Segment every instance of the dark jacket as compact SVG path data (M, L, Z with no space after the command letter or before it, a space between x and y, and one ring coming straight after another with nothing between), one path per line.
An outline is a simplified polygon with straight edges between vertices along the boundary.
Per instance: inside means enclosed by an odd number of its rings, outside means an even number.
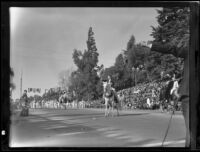
M166 54L172 54L176 57L184 58L184 70L183 79L180 85L180 89L179 91L180 95L186 97L184 96L189 96L189 48L178 48L169 44L170 43L163 44L165 43L161 43L155 42L152 44L151 51L154 51Z
M24 93L21 98L25 101L24 102L28 103L26 102L28 102L28 98L27 94Z

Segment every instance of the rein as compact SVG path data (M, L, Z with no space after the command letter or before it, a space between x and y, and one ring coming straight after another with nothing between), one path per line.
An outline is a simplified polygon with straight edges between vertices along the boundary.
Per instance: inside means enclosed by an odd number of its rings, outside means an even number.
M177 100L173 106L174 107L169 121L167 129L165 133L165 135L163 139L162 144L161 146L164 147L164 143L168 134L169 129L171 125L172 116L175 114L175 108L178 103L178 102Z

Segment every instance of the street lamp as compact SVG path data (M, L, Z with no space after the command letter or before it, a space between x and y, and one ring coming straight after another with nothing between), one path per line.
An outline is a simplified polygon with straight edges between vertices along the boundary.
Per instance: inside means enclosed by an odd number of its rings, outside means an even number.
M132 70L134 74L134 84L136 85L137 84L137 80L136 75L139 70L139 67L134 68L136 67L132 67Z
M136 68L132 67L132 71L131 72L133 73L134 79L134 87L135 85L135 69Z

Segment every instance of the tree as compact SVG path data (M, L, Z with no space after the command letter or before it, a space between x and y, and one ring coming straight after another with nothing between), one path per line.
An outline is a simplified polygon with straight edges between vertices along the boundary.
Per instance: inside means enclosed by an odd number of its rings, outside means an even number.
M34 96L34 98L38 100L35 101L37 101L46 100L44 101L54 100L58 101L59 97L61 93L60 90L55 91L57 90L49 90L49 91L44 93L42 96L43 97L41 97L37 95Z
M70 79L70 75L71 75L73 69L72 68L70 69L64 70L59 73L59 83L58 81L59 86L63 89L61 90L67 90L71 83Z
M153 31L151 35L153 36L155 40L153 40L159 42L163 42L167 43L170 42L171 44L172 45L178 47L178 48L183 47L188 47L189 45L189 17L190 11L189 7L165 7L161 10L157 10L158 14L157 19L159 25L157 26L159 27L152 27Z
M73 57L75 65L79 68L71 75L72 84L70 87L71 91L72 89L76 90L76 91L78 98L82 98L89 101L90 100L98 98L97 86L99 79L97 72L95 69L96 66L97 68L98 58L99 54L98 54L94 37L94 32L92 31L92 27L90 27L88 33L88 40L86 41L87 47L87 51L86 49L83 53L80 51L75 49L73 53Z
M136 62L136 55L135 48L136 44L134 35L132 35L129 41L128 41L126 50L124 52L125 55L127 60L126 61L127 65L130 71L131 69L135 64Z
M134 70L132 69L137 69L138 67L143 66L143 68L145 64L149 54L150 50L150 48L145 47L140 44L141 43L136 44L135 39L136 38L132 35L130 39L127 44L127 48L124 52L124 53L126 57L126 67L124 70L124 78L126 83L127 81L127 85L130 84L131 84L131 86L135 85L136 78L137 78L137 82L142 82L146 81L147 77L147 73L146 69L141 70L143 71Z
M189 7L174 7L168 8L170 7L165 7L161 10L157 10L158 14L157 19L158 23L158 27L152 27L153 31L151 35L153 36L155 40L154 39L155 42L166 43L170 44L172 46L179 48L188 48L189 46L189 17L190 11ZM167 71L168 72L174 72L179 74L182 73L183 59L177 58L175 56L171 55L162 54L161 56L160 54L161 62L162 66L163 64L163 69Z
M12 81L12 80L14 76L14 72L12 68L10 66L10 89L13 90L17 87L15 85Z
M10 101L12 101L12 92L16 87L14 83L13 82L14 72L12 68L11 67L9 68L10 72L10 89L9 87L10 91Z

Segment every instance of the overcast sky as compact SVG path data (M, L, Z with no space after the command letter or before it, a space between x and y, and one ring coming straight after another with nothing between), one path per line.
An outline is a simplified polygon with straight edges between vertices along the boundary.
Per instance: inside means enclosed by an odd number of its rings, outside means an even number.
M77 69L73 62L72 55L74 49L82 50L87 49L86 42L90 25L93 28L94 36L99 54L99 65L102 64L106 67L113 65L116 57L122 50L126 48L127 43L132 35L136 37L136 42L152 40L153 39L150 35L152 31L151 26L157 26L156 16L157 16L156 8L78 8L69 8L65 7L61 8L35 8L11 7L10 12L11 48L10 52L11 56L11 66L14 70L15 75L13 81L16 85L16 89L13 93L13 98L18 98L20 93L20 74L23 69L23 90L32 87L46 89L58 86L58 74L62 71L71 68Z

